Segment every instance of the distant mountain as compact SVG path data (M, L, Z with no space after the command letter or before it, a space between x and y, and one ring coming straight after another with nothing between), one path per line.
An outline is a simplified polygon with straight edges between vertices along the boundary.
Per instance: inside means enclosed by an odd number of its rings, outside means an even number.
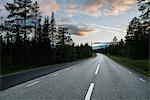
M109 46L111 42L97 42L93 44L92 49L95 50L108 47Z

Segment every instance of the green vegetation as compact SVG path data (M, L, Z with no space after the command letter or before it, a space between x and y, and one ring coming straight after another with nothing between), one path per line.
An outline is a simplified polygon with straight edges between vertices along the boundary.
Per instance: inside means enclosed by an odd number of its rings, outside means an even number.
M134 60L127 57L120 57L118 56L106 55L115 61L121 64L126 66L127 67L131 68L147 76L150 76L150 69L149 71L150 60Z
M9 68L11 67L2 67L0 73L0 75L3 75L13 73L24 71L32 69L37 67L39 66L25 66L27 67L23 66L20 66L16 67L17 66L13 67Z
M150 11L150 3L146 0L139 0L137 1L138 7L138 9L141 13L142 14L138 17L134 17L129 24L127 28L126 37L125 35L125 40L121 39L119 42L118 40L115 36L113 40L113 41L108 47L95 50L95 52L100 52L105 54L109 54L109 57L118 62L124 65L134 69L148 76L150 75L149 70L149 60L150 56L149 49L150 31L149 33L150 27L150 15L149 17ZM145 60L146 59L148 60Z
M46 65L56 64L61 63L78 60L78 59L87 58L92 56L92 49L88 44L88 43L76 46L73 41L71 37L71 33L66 25L56 25L54 12L53 11L51 17L49 16L42 18L42 13L38 10L40 9L38 3L33 0L13 0L12 3L6 3L5 7L9 14L8 15L5 21L0 24L0 52L1 58L0 62L1 66L1 72L2 74L14 72L29 69Z

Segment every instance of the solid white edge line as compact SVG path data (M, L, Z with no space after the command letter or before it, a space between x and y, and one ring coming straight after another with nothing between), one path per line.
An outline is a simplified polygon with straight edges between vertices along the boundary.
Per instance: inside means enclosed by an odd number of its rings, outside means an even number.
M66 68L65 70L68 71L66 70L70 70L70 68Z
M123 70L126 70L124 69L126 68L122 67Z
M144 82L147 82L141 78L138 79Z
M90 100L94 86L94 83L91 83L87 93L84 100Z
M39 83L39 81L35 81L37 82L34 82L26 86L27 87L29 87L35 84Z
M97 68L95 72L95 75L97 75L99 70L100 65L98 64Z
M129 74L132 74L132 72L128 71Z
M56 76L60 73L56 73L51 76Z
M129 71L128 71L129 74L133 73Z

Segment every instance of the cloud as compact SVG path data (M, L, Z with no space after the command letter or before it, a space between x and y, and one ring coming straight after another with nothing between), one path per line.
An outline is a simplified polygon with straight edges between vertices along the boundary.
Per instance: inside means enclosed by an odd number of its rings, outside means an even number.
M90 33L92 33L96 30L94 29L90 28L92 29L88 28L81 28L78 30L80 30L78 34L78 35L82 36L86 35Z
M60 9L60 5L55 1L57 0L39 0L38 3L39 3L41 12L45 14L51 14L50 11L58 11Z
M39 5L40 3L40 8L41 12L47 15L51 14L50 13L50 11L56 11L63 10L67 15L68 16L72 16L76 14L82 14L90 16L116 16L122 14L124 14L131 9L131 6L136 3L136 0L84 0L84 3L78 2L80 0L62 0L66 3L62 3L62 1L56 0L38 0Z
M86 35L95 31L95 29L93 28L89 28L83 27L85 28L80 28L74 25L73 25L65 24L67 25L63 25L68 28L69 33L73 34L74 35L82 36Z
M97 28L107 30L117 31L121 31L121 28L111 27L107 26L97 25Z
M68 9L64 10L69 13L74 13L78 12L86 15L93 16L114 16L118 15L123 14L131 9L131 6L136 3L136 0L91 0L89 1L87 0L87 2L83 4L79 4L75 3L73 5L73 2L67 6L65 7Z
M126 34L126 30L121 28L111 27L107 26L97 25L96 27L97 31L103 31L101 32L105 31L104 32L112 33L116 35L121 36L124 34Z
M78 5L74 4L66 4L64 5L65 9L65 12L70 13L74 13L78 11Z
M57 21L57 23L62 24L68 24L73 23L71 19L66 17L67 18L61 18L61 19Z
M112 3L112 5L111 12L107 14L110 15L118 15L127 11L130 9L130 5L134 4L135 2L135 0L117 0L117 2Z
M120 27L122 26L114 27L106 26L95 24L91 24L90 27L94 27L95 31L95 33L102 33L100 34L108 33L112 34L116 36L124 36L126 33L126 27Z
M0 9L1 15L2 13L5 9L4 4L1 0L0 3Z
M131 6L136 3L136 0L83 0L61 0L63 1L57 0L32 0L34 1L38 1L38 3L40 6L40 11L41 11L43 15L50 15L52 11L58 11L63 10L67 16L72 16L76 14L82 14L90 16L116 16L122 14L124 14L131 9ZM2 4L1 0L0 1L0 9L3 9L1 5ZM9 0L3 0L3 2L5 1L5 3L9 1ZM62 3L64 1L67 3ZM84 3L80 3L83 2L84 1Z

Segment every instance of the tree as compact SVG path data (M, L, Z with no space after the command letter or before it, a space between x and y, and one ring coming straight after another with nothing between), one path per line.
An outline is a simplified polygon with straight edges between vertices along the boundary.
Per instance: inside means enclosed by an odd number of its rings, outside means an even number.
M32 1L30 0L13 0L12 3L7 3L5 7L9 14L5 22L0 25L0 42L2 61L2 73L10 71L11 72L18 70L46 65L64 62L76 60L78 54L77 53L77 49L74 44L69 33L68 34L68 29L64 27L57 27L55 23L54 12L52 12L52 15L50 21L48 16L45 18L44 23L41 23L41 14L39 10L39 6L37 2L32 3ZM78 52L83 51L81 52L78 58L82 58L89 57L91 54L91 47L86 44L82 46L78 47ZM31 36L35 35L34 36L36 37L29 37ZM29 34L30 36L27 35Z
M57 41L57 46L59 49L60 50L56 52L59 52L59 55L61 55L63 59L62 60L63 62L67 60L68 58L67 54L68 55L71 55L72 52L68 50L71 49L70 46L73 45L68 43L70 42L71 44L71 41L72 41L70 36L68 32L68 28L64 26L59 26L58 29L58 37L57 35L58 38L57 39L58 43Z
M34 30L34 36L35 40L38 40L39 42L39 38L41 33L41 16L42 18L41 13L39 10L39 6L37 2L34 2L32 8L31 6L32 14L32 22L34 25L33 24Z
M56 28L55 23L54 12L52 12L50 24L50 31L51 45L53 49L57 41L55 40L57 39Z
M12 18L10 21L12 22L10 22L12 25L13 26L15 25L16 27L14 28L18 29L18 34L20 34L19 29L23 29L21 30L23 33L24 37L23 37L25 42L26 38L27 40L27 32L31 27L31 25L26 23L28 22L29 24L32 16L31 13L32 1L30 0L15 0L11 3L7 3L5 7L6 9L10 14L8 16L9 19Z
M149 55L149 42L150 32L149 34L150 26L149 28L150 22L150 17L149 19L150 11L150 2L149 2L146 0L138 0L138 3L139 11L143 12L142 13L141 15L138 19L137 17L133 18L133 19L130 23L127 30L126 40L127 50L127 54L132 58L136 59L140 59L147 58Z
M55 23L54 12L52 12L50 24L50 35L51 41L50 45L51 43L52 53L52 60L54 64L55 62L55 58L56 54L55 47L57 41L55 40L57 39L56 28Z
M58 39L59 39L57 44L62 46L64 49L64 47L66 43L66 42L70 42L68 41L67 40L68 30L69 29L63 26L60 26L58 29Z
M150 19L150 1L146 0L138 0L138 10L143 14L140 15L141 19L141 20L146 21L150 23L149 21Z
M141 29L140 30L142 35L141 36L141 45L143 45L143 49L144 47L143 52L144 58L150 57L149 50L149 46L150 32L150 1L148 0L138 0L138 10L143 14L140 15Z
M49 30L50 23L49 22L49 18L47 18L49 17L45 18L43 26L43 31L42 38L46 40L49 39L50 39L49 36L49 32L50 28Z

